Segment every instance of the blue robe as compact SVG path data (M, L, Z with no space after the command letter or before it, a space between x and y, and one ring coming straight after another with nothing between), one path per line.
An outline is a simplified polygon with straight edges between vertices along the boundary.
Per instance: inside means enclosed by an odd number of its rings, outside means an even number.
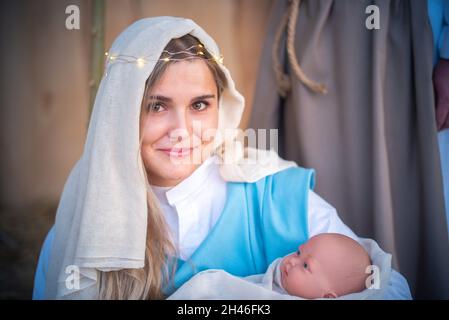
M245 183L227 182L227 200L221 215L208 235L192 255L188 261L178 260L174 281L164 288L164 293L170 294L198 272L211 268L224 270L236 276L245 276L264 273L272 261L289 253L297 250L298 246L307 241L308 237L308 223L307 219L308 191L314 187L314 170L298 167L293 167L263 178L253 183ZM46 273L48 267L53 235L53 228L46 239L42 249L36 273L33 299L44 298Z
M177 289L198 272L208 269L222 269L236 276L245 276L264 273L268 267L275 259L297 250L298 246L307 241L308 237L308 223L307 219L308 191L314 187L314 170L296 167L287 169L264 178L254 183L228 183L227 188L228 192L226 204L220 217L211 231L187 262L178 258L174 284ZM163 291L167 294L173 293L173 283Z

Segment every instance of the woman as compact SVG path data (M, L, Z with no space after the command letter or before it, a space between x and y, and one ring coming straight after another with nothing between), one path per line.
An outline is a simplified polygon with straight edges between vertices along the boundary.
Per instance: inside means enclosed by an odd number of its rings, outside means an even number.
M94 299L154 299L166 297L197 272L209 268L220 268L238 276L262 273L273 260L293 250L313 235L324 232L338 232L358 239L341 221L333 208L313 192L314 172L279 158L275 153L248 148L243 153L230 130L238 127L244 105L243 98L236 90L228 70L224 67L215 41L191 20L171 17L142 19L129 27L116 39L109 52L105 75L99 87L90 124L84 153L69 176L58 208L55 225L44 243L36 274L34 298ZM410 298L407 282L397 273L393 273L386 297Z

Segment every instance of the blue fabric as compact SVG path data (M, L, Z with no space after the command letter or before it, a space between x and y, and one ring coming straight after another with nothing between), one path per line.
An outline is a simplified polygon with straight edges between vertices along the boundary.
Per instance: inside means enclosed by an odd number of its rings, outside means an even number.
M389 286L384 295L383 299L388 300L412 300L411 292L406 279L399 273L392 268L390 277Z
M430 23L432 28L434 43L434 67L440 58L449 59L449 0L428 0L428 12ZM440 151L440 158L442 170L443 186L447 221L449 229L449 149L449 129L445 129L438 133L438 139Z
M41 250L40 256L39 258L34 280L34 286L32 299L36 300L40 300L45 299L46 278L46 274L48 269L48 264L50 259L51 249L54 237L54 228L52 228L47 235Z
M175 287L178 287L196 273L208 268L220 268L239 276L244 276L263 273L271 262L277 257L281 257L297 249L299 245L308 239L308 225L307 216L308 190L314 188L314 171L305 169L293 168L265 178L253 184L228 183L227 201L221 216L205 241L192 256L191 261L186 262L179 260L178 270L175 276ZM53 227L49 233L42 248L36 272L33 299L44 299L46 278L54 235ZM410 290L406 280L398 273L392 270L389 287L385 295L385 299L411 299ZM165 287L165 293L171 293L173 287ZM197 270L191 270L195 265ZM298 214L298 207L302 214Z
M446 217L449 230L449 128L444 130L443 130L438 133L438 139L440 151L440 156L442 171L443 182L444 200L445 198Z
M443 5L443 13L444 11L443 20L443 25L438 45L440 57L447 59L449 59L449 0L444 0Z
M308 223L307 219L308 191L314 187L314 170L296 167L287 169L253 183L228 183L227 202L220 217L207 237L192 255L188 261L178 260L177 269L173 283L163 289L167 296L187 281L198 272L208 269L222 269L236 276L245 276L264 273L272 261L289 253L297 250L298 246L308 240Z
M430 22L432 29L434 45L434 66L439 58L449 59L449 0L428 0L428 14Z
M307 241L308 237L308 223L307 219L308 191L314 188L315 175L314 170L294 167L282 171L253 183L227 183L227 201L220 217L209 234L187 262L182 260L178 259L174 283L164 288L164 292L168 295L198 272L206 269L215 268L223 269L232 274L242 276L264 273L272 261L289 253L296 250L299 245ZM35 276L33 299L44 299L46 278L52 245L54 237L53 227L49 232L42 248Z

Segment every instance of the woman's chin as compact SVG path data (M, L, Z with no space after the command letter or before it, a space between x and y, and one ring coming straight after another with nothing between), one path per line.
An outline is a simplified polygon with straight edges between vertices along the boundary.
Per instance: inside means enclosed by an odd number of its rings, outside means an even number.
M172 164L169 162L167 162L158 168L153 168L154 172L158 172L158 179L149 179L154 181L149 183L162 186L173 186L179 183L183 180L190 176L195 170L199 166L192 164ZM150 176L155 176L150 174L149 172Z
M197 166L190 164L183 164L179 165L176 165L172 166L171 165L169 170L166 174L167 178L169 178L173 180L182 180L186 178L192 174L195 170Z
M146 157L146 168L151 184L162 186L172 186L177 184L191 175L201 164L201 159L194 161L191 156L170 156L163 152L156 152L151 155L151 157Z

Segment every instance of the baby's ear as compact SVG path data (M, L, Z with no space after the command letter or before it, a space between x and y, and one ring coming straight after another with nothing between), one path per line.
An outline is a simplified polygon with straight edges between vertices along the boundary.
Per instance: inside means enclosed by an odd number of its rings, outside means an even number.
M337 294L331 291L329 292L327 292L323 294L322 298L331 298L329 299L337 298L338 296Z

